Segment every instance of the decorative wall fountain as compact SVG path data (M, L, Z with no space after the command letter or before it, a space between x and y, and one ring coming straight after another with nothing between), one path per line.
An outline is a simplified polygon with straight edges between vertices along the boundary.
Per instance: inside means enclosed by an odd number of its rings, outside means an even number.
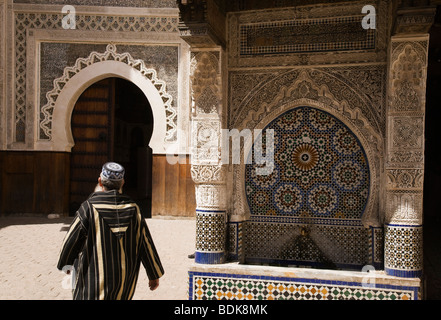
M339 120L325 111L309 107L299 107L288 111L273 120L263 131L264 136L267 129L274 129L274 168L269 175L256 175L256 168L260 164L253 163L246 166L245 188L251 216L245 225L244 238L244 263L264 263L276 265L305 266L324 268L353 269L360 270L365 264L372 264L370 252L372 252L371 229L363 227L362 218L369 195L370 178L368 162L363 148L356 136Z

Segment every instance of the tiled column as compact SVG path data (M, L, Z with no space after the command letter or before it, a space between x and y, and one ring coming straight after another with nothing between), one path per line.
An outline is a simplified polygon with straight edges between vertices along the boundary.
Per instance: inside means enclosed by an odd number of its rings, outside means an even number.
M216 264L225 262L226 222L226 189L224 168L221 163L221 153L222 103L222 91L220 65L221 51L213 49L192 51L191 58L191 78L192 116L192 177L196 185L196 243L195 262L205 264Z
M204 175L210 171L209 175L217 175L216 171L223 168L215 166L192 166L192 175L196 185L196 243L195 262L205 264L214 264L223 263L226 258L225 246L226 242L226 197L225 184L221 181L224 174L219 172L217 177L211 177L215 179L219 178L219 181L209 180Z
M386 173L387 177L386 188L385 253L385 272L389 275L409 278L421 276L423 265L423 246L422 237L423 227L422 223L423 209L424 141L424 127L426 80L428 45L428 35L408 37L400 35L391 38L389 66L389 88L387 120L388 131Z

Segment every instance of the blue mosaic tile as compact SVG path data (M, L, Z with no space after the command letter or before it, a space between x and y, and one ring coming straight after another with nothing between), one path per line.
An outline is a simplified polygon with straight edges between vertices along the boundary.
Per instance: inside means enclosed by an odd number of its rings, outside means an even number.
M265 129L273 129L275 144L274 155L275 167L270 175L257 175L255 168L260 165L255 163L246 165L246 194L252 216L298 217L315 219L326 218L331 218L343 220L360 219L364 211L369 194L370 177L367 159L363 149L357 137L340 121L328 113L317 109L306 107L299 107L291 110L272 121Z
M383 249L372 237L380 237L363 226L361 220L369 198L370 182L370 173L367 158L362 145L356 136L345 124L329 113L315 108L307 107L298 107L287 111L270 122L262 132L262 151L253 149L249 156L255 161L248 161L245 170L245 189L251 217L243 225L243 254L245 263L258 263L284 265L308 266L331 269L359 269L367 264L381 265L380 253ZM265 133L267 128L274 130L274 169L266 175L258 175L256 170L260 165L254 157L268 148Z

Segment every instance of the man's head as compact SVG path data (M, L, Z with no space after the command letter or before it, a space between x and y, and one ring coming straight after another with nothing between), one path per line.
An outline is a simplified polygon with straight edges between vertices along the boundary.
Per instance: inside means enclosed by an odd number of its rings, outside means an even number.
M98 180L99 185L104 188L104 190L108 191L115 190L121 190L124 183L124 176L125 170L123 166L117 163L113 162L108 162L103 165L102 170L100 176Z

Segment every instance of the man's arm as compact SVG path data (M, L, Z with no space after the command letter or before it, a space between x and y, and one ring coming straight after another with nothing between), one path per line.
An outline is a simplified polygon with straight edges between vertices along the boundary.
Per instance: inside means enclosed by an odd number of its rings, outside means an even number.
M79 211L84 208L80 208L75 217L63 241L61 248L59 259L57 266L58 270L62 270L64 266L68 265L72 265L77 258L83 247L87 236L87 234L80 215Z
M146 223L144 219L141 219L142 244L141 247L141 260L146 270L149 280L149 286L151 290L155 290L159 283L159 278L163 276L164 270L150 233Z

